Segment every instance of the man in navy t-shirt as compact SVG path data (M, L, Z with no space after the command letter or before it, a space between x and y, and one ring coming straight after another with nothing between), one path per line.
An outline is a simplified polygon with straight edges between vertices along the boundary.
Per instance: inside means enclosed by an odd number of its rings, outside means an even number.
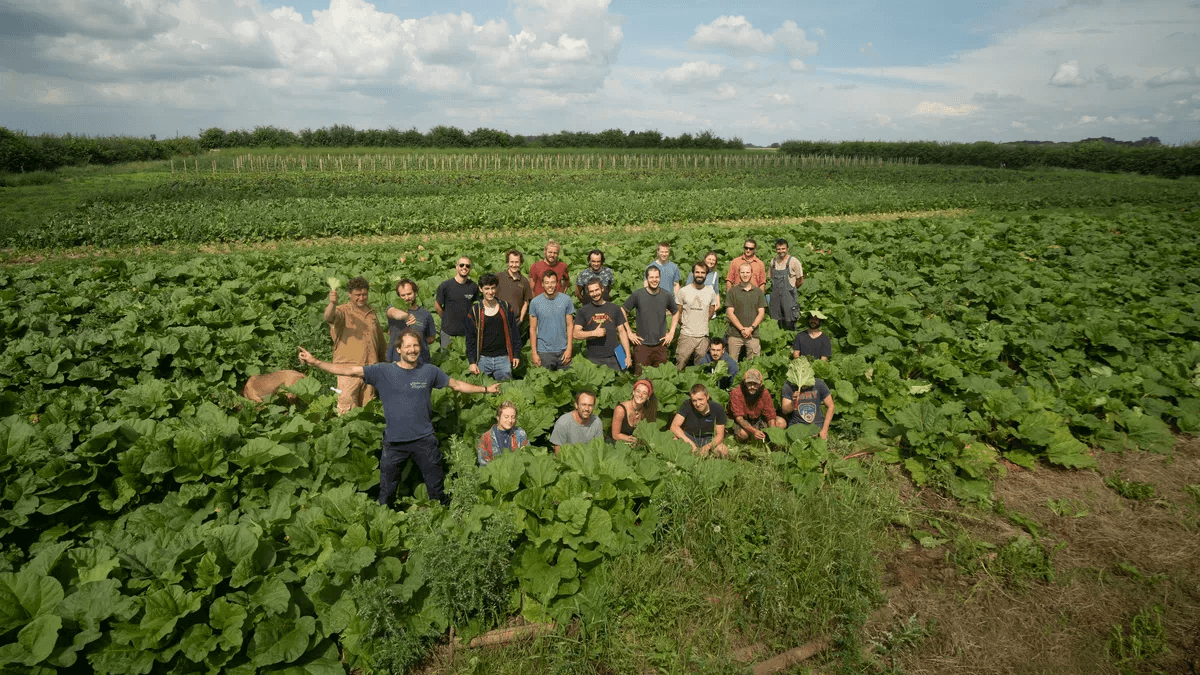
M438 368L430 364L419 364L422 337L415 331L407 330L401 334L398 348L400 360L394 363L380 363L367 366L328 363L318 360L302 347L298 347L300 361L335 375L346 377L359 377L376 389L383 407L385 420L384 440L380 461L380 483L379 504L387 504L397 488L400 468L409 457L415 460L426 484L429 498L448 505L449 500L444 493L444 471L441 454L431 420L433 389L448 387L461 393L499 393L499 383L484 387L450 378Z

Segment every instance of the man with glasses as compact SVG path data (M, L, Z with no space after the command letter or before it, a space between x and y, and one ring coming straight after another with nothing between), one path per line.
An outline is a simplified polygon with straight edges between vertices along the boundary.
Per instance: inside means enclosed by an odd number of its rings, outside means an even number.
M470 258L462 257L456 263L455 276L439 284L435 299L435 308L441 319L440 344L444 350L451 342L453 337L465 335L467 313L471 306L480 296L479 286L469 277L472 266Z
M745 240L742 256L732 259L729 265L726 277L726 287L727 291L740 281L739 269L742 264L749 264L751 268L751 282L760 289L765 290L767 276L764 263L757 256L757 244L754 239L750 238Z

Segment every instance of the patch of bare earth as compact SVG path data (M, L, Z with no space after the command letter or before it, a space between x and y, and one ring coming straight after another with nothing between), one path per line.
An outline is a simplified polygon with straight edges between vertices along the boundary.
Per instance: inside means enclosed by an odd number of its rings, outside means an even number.
M1172 456L1137 453L1113 454L1097 451L1098 471L1071 471L1040 467L1036 471L1014 470L997 483L996 496L1004 508L991 511L963 509L927 491L909 487L901 492L922 530L941 523L945 542L935 548L913 547L893 553L885 562L885 584L894 614L890 625L871 626L877 633L896 626L898 620L915 615L931 632L918 646L899 651L892 663L906 673L1200 673L1200 504L1186 486L1200 484L1200 440L1180 438ZM1015 585L1010 578L994 576L985 565L973 573L962 564L974 550L989 564L1006 543L1029 532L1031 522L1053 563L1054 581L1035 580ZM1108 647L1115 626L1120 625L1128 636L1132 617L1155 606L1160 607L1168 652L1119 664ZM1151 484L1156 492L1152 499L1132 500L1119 495L1103 481L1117 472L1126 480ZM991 543L994 549L962 546L967 540Z
M128 258L151 255L205 254L214 255L231 254L246 251L274 251L283 249L358 246L373 246L423 242L527 237L542 235L547 237L562 236L561 228L531 228L497 231L470 231L318 238L259 242L216 242L186 245L171 244L120 248L81 247L52 251L23 251L12 249L0 249L0 265L36 264L51 260ZM589 228L590 233L605 234L667 229L683 226L691 227L760 228L796 225L813 222L819 224L842 223L883 222L912 218L959 217L972 211L968 209L933 210L764 219L724 220L697 222L650 222L634 225L597 226Z

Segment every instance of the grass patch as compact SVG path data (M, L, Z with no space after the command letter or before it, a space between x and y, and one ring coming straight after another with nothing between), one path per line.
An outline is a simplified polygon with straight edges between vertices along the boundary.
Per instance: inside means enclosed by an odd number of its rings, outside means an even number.
M1107 644L1107 650L1109 657L1122 673L1134 673L1141 670L1141 666L1154 657L1168 653L1166 633L1162 620L1163 610L1160 606L1154 605L1140 612L1131 618L1127 627L1121 623L1113 625Z
M1138 481L1127 480L1122 476L1122 472L1119 470L1104 479L1104 484L1122 497L1136 501L1147 501L1155 498L1155 489L1152 484Z

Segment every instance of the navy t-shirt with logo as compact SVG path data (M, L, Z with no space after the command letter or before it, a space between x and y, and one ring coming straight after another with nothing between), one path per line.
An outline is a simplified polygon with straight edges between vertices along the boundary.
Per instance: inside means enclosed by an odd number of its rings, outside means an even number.
M443 309L441 330L449 335L456 336L463 336L466 331L465 323L468 311L473 303L481 297L480 287L473 281L469 279L464 283L459 283L454 277L441 283L436 291L435 300Z
M376 388L384 410L385 422L384 441L395 443L415 441L434 434L431 418L432 407L431 402L432 390L449 386L449 378L442 370L430 364L423 364L414 369L405 369L394 363L381 363L364 366L364 382Z

